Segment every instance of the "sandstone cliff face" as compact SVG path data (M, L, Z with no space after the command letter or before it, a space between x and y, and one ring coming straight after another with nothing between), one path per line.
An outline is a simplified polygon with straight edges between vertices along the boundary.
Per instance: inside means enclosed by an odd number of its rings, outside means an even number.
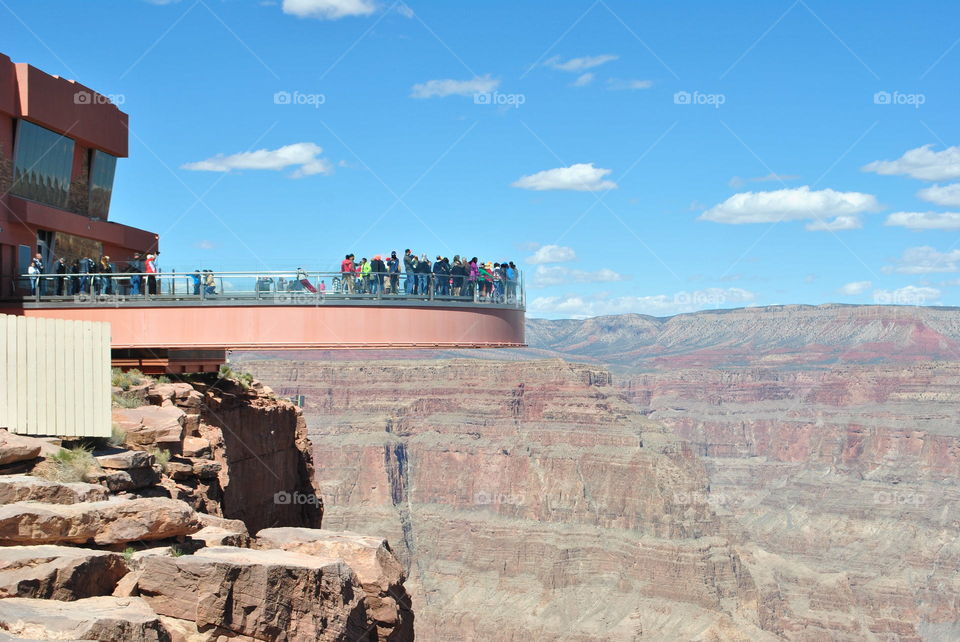
M709 494L706 472L693 450L636 411L614 387L607 370L561 362L501 363L461 360L432 363L387 362L299 363L256 361L243 364L283 394L304 394L318 482L325 504L324 527L386 535L405 566L420 636L429 640L630 639L767 639L756 585L730 538L735 527L717 516L709 502L691 500Z
M960 556L956 533L960 525L958 477L960 470L960 435L958 417L960 364L940 363L887 366L843 366L803 370L767 367L664 370L625 379L624 390L644 412L682 436L706 461L711 480L710 503L733 514L749 543L741 552L763 595L765 627L793 639L955 639L960 611L960 582L955 578Z

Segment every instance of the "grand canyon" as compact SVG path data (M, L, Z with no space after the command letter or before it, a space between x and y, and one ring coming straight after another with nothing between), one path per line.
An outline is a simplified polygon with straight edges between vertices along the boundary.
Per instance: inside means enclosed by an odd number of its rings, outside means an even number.
M421 640L631 639L684 640L953 640L960 637L960 596L957 498L960 310L944 308L824 305L708 311L667 318L628 315L575 320L528 320L526 349L502 351L235 353L231 360L287 397L303 395L303 413L312 447L316 486L324 499L324 527L386 537L404 567Z

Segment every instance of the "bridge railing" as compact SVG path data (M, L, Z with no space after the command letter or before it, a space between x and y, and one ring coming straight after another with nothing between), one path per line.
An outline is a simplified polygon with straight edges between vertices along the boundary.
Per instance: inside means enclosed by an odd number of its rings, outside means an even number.
M103 307L117 307L125 305L142 305L146 302L186 305L236 303L271 305L319 305L329 302L361 302L391 304L403 301L411 304L425 301L450 304L490 304L521 309L525 307L524 275L517 269L515 279L471 280L468 276L431 274L375 273L363 275L296 270L288 271L226 272L98 273L70 274L21 274L13 277L15 296L5 299L28 302Z

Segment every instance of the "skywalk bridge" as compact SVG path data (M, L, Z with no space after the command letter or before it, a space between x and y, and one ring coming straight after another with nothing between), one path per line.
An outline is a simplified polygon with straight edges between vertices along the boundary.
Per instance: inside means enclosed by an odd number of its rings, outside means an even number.
M205 371L220 366L229 350L472 348L523 347L524 343L525 294L522 276L516 281L491 283L488 291L465 281L459 285L446 276L422 275L416 294L406 292L404 273L392 282L387 274L347 282L340 273L298 271L197 273L23 274L12 277L17 295L0 299L0 312L58 319L110 322L114 365L136 366L151 372Z

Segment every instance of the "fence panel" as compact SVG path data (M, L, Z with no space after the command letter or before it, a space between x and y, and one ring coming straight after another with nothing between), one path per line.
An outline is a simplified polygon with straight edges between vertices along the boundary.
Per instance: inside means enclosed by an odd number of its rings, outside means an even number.
M0 315L0 426L18 434L70 437L109 437L111 433L110 332L109 323L73 321L5 315Z

